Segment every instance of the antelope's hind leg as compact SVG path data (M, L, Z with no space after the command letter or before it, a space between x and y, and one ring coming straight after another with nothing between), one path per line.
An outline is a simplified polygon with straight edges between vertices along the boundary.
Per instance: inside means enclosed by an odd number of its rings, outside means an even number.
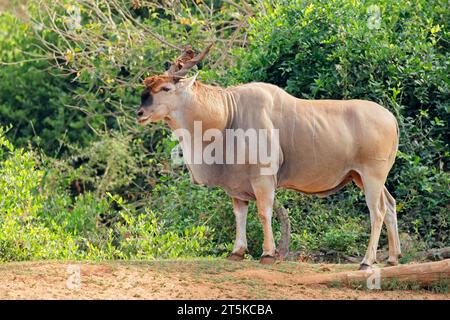
M386 188L385 186L383 190L384 194L384 199L387 210L384 220L387 230L389 250L389 257L386 265L393 266L398 265L398 259L401 255L400 239L399 238L397 220L396 208L396 204L395 200Z
M397 219L396 208L396 201L384 185L383 187L383 199L380 199L380 201L384 200L385 205L386 209L386 213L384 219L384 223L387 229L388 238L389 254L387 265L392 266L398 265L398 258L401 257L401 249L398 231ZM356 185L364 191L364 186L360 175L355 173L352 177Z
M371 232L367 250L363 260L360 266L360 270L368 269L376 260L376 254L381 230L387 209L385 201L384 184L384 179L381 179L375 176L363 175L362 179L366 201L370 213L371 227Z

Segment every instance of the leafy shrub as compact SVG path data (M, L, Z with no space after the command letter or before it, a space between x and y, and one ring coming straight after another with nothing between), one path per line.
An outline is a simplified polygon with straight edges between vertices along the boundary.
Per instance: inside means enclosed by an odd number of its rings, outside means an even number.
M32 152L26 152L22 149L15 149L4 136L4 130L0 126L0 247L0 261L14 260L47 259L65 258L70 259L78 257L77 252L78 248L72 237L57 224L46 226L40 218L39 213L42 209L44 199L39 193L40 182L43 172L36 168L35 158Z
M25 147L31 143L49 154L56 155L61 152L62 145L67 142L82 144L92 138L92 131L86 123L86 116L82 113L67 107L67 105L76 105L75 101L71 95L74 86L62 76L61 72L53 68L49 62L38 48L33 29L27 24L7 13L0 12L0 62L1 66L0 81L0 125L14 124L8 135L17 146Z
M122 236L118 248L121 258L135 259L164 258L193 257L200 256L211 250L211 245L208 241L209 228L202 226L188 226L181 234L177 232L164 230L159 222L156 214L152 212L147 212L144 214L139 214L138 216L122 213L121 217L125 222L116 224L116 230Z
M231 206L231 201L224 191L218 188L210 189L192 184L187 173L182 173L179 175L173 173L161 176L161 182L155 185L151 194L151 207L156 211L161 213L161 218L164 222L167 229L175 231L183 230L192 226L207 226L210 228L214 243L213 249L215 254L227 254L230 250L230 245L234 238L234 217ZM261 235L256 235L257 243ZM253 236L250 232L249 239Z
M292 238L291 249L295 251L300 251L305 254L315 251L324 251L333 250L339 253L345 253L351 255L363 255L367 246L369 233L367 231L370 226L370 221L368 215L363 216L360 214L366 210L364 202L362 200L363 196L361 191L354 186L350 186L341 192L344 194L335 194L325 199L321 199L292 191L288 191L282 190L277 193L278 200L286 206L289 212L292 232ZM385 244L385 239L382 240L381 245ZM359 213L356 216L355 211Z
M79 259L83 258L94 259L150 259L158 257L185 257L207 255L210 251L210 228L203 226L182 228L176 231L166 230L154 212L140 213L124 202L122 198L115 196L100 199L88 192L73 198L63 189L46 190L46 185L43 179L45 168L38 168L40 161L33 152L15 148L5 137L5 130L0 126L0 261L43 259Z

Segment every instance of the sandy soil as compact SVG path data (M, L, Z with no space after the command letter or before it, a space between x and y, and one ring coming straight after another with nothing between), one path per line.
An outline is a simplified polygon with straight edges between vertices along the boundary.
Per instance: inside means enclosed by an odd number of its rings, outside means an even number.
M295 282L296 278L328 272L336 272L357 269L357 265L327 265L285 262L266 267L254 261L232 262L220 259L198 259L194 260L169 260L138 262L103 262L99 263L79 262L32 262L0 264L0 299L443 299L450 300L449 293L434 293L423 289L409 290L392 290L386 291L368 290L363 287L329 287L321 285L305 286Z

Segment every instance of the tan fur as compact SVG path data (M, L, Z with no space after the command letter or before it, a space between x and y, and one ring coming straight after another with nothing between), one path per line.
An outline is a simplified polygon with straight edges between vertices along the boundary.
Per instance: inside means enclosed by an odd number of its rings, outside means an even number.
M168 82L172 83L176 83L175 79L173 77L169 76L153 76L151 77L147 77L144 81L143 83L147 90L148 89L151 93L155 93L159 92L161 87Z

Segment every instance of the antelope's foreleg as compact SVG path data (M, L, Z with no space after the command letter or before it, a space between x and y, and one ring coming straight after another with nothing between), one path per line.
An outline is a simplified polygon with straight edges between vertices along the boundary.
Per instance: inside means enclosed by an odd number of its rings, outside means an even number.
M262 176L251 183L255 193L258 210L258 216L263 226L264 234L263 253L261 259L261 263L271 263L275 262L275 246L272 228L272 220L275 189L272 176Z
M244 201L234 198L232 198L233 207L233 211L235 215L236 225L236 237L233 250L229 258L231 260L242 260L247 249L246 227L246 223L248 210L248 202Z

